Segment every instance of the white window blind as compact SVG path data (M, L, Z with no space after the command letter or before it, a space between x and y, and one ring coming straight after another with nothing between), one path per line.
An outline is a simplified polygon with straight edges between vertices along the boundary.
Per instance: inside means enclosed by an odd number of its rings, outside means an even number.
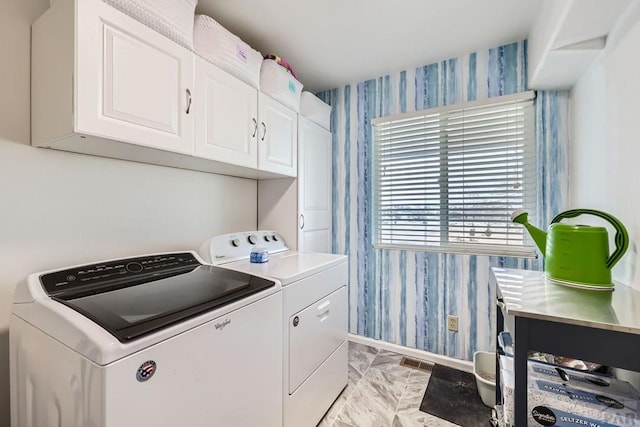
M521 225L511 223L510 216L515 209L533 210L536 190L534 103L534 91L481 101L374 119L374 210L375 246L384 247L484 254L534 256L535 252Z

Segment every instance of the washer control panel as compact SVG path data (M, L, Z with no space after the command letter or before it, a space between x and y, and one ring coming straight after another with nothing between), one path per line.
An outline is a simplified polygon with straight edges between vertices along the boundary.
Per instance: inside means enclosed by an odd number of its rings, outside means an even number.
M93 289L97 290L112 285L116 287L123 283L132 283L148 276L158 276L168 274L180 270L193 269L202 264L190 253L172 253L123 259L81 266L59 271L43 274L40 278L43 287L49 296L54 296L64 298L73 296L77 294L89 292Z
M271 254L289 250L280 234L274 231L264 230L259 231L251 231L232 233L217 236L212 238L205 242L201 248L200 253L206 262L216 264L244 259L248 259L252 250L256 248L264 248Z

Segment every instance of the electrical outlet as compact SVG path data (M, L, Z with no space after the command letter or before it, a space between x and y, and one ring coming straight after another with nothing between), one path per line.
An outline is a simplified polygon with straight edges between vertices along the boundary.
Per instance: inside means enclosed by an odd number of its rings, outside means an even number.
M447 327L449 331L459 332L458 331L458 316L448 315L447 318Z

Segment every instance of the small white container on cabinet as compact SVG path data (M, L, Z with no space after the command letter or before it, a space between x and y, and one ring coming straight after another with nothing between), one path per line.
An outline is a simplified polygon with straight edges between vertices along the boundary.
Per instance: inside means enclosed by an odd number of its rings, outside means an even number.
M300 115L307 118L313 122L318 124L327 130L331 130L331 106L327 104L322 100L310 92L304 90L300 99Z
M238 37L230 32L211 17L204 15L196 15L194 29L194 50L198 55L255 88L260 89L260 72L263 59L261 53L252 48Z
M296 112L300 112L300 103L303 84L284 68L271 59L265 59L262 63L260 74L260 90L274 99Z
M300 115L309 119L325 129L330 130L330 119L332 107L310 92L306 91L303 91L301 96L300 107Z
M193 50L194 15L198 0L103 0L103 1L181 45Z

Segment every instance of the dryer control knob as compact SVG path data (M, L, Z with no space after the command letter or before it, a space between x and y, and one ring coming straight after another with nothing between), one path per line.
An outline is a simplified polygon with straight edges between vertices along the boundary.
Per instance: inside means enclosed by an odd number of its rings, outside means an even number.
M236 239L231 240L231 245L235 247L238 247L240 244L240 240L236 238Z
M273 241L277 241L279 240L276 234L274 234L272 235L272 239Z
M247 239L250 244L255 245L257 242L257 236L255 235L249 235Z
M297 316L295 316L293 320L293 326L296 327L298 326L299 322L299 317Z

